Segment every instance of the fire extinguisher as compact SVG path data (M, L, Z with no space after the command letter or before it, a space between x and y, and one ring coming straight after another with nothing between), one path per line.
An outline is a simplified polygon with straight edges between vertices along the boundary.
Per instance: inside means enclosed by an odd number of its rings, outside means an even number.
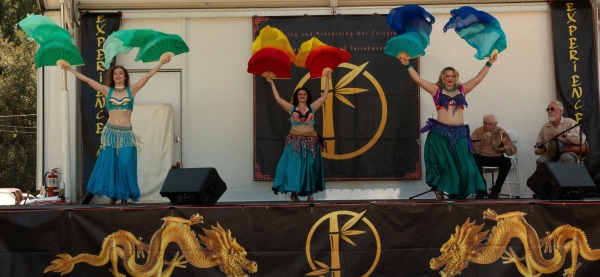
M58 172L58 168L55 168L45 174L46 175L44 181L45 181L46 197L49 197L58 196L58 195L60 191L58 187L58 176L60 173Z

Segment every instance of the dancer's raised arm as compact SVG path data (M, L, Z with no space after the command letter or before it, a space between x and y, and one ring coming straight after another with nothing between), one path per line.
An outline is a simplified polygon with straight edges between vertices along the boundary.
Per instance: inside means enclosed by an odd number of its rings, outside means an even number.
M330 71L326 73L326 78L324 91L323 95L316 100L312 103L313 108L315 111L319 109L325 101L327 99L329 91L329 84L331 77L331 71Z
M410 64L408 60L403 58L399 58L400 62L408 68L408 70L409 74L414 81L421 87L430 94L433 95L436 93L438 86L435 84L427 81L421 78L419 74L416 71Z
M107 97L108 90L109 88L86 76L73 69L70 65L66 64L62 64L61 67L63 70L68 71L74 74L77 78L91 86L91 87L97 91L101 92L104 97Z
M489 59L484 66L476 76L462 85L465 92L465 94L470 92L471 91L482 81L489 71L492 65L497 59L497 54L493 54Z
M293 106L292 104L285 100L281 98L277 90L273 80L271 77L266 77L266 79L271 85L272 90L276 101L281 107L289 113L291 110Z
M147 82L162 66L163 65L171 61L170 57L159 61L159 64L139 80L135 84L131 85L131 92L134 97L136 94Z

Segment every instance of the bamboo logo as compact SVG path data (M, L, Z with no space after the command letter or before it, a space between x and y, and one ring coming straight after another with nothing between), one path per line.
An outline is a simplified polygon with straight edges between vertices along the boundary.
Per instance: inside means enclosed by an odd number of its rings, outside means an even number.
M350 237L361 235L361 239L370 239L365 237L370 234L376 245L376 249L360 249L358 250L373 252L375 256L370 267L362 276L364 277L369 276L377 266L381 252L381 243L378 232L371 222L364 216L366 210L359 214L351 211L339 211L330 213L324 216L315 223L309 232L306 243L306 253L307 259L312 271L306 274L306 276L319 276L323 277L327 274L333 277L340 277L344 275L341 269L341 255L343 254L340 248L344 242L345 242L355 247L359 247ZM312 256L311 243L318 227L327 221L329 221L329 241L330 249L329 255L331 259L329 266L325 262L319 261ZM360 222L366 224L370 230L368 231L351 229ZM350 216L350 219L340 228L339 224ZM315 253L324 251L321 249L316 249ZM315 238L315 241L320 242L322 238Z
M359 66L348 63L341 64L338 68L346 68L351 71L344 76L333 87L333 81L331 78L330 89L330 94L326 100L322 107L323 117L323 135L326 145L326 151L322 154L324 158L335 160L341 160L354 158L362 154L371 148L377 141L380 137L385 127L387 118L387 101L383 89L374 76L364 69L369 62L367 62ZM350 84L359 76L366 78L375 88L381 102L381 117L378 129L369 142L360 148L350 153L335 153L336 149L335 145L336 141L334 126L334 117L333 113L334 99L350 107L355 108L354 104L346 96L361 94L369 90L365 88L346 87ZM296 88L302 87L310 78L310 74L308 74L301 79ZM321 77L321 93L323 92L325 85L326 78Z

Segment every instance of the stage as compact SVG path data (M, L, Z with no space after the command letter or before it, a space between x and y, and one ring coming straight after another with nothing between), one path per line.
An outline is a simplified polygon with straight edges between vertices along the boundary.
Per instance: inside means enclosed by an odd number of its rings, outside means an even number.
M2 267L3 276L60 276L60 272L69 276L154 276L161 271L164 276L292 276L438 276L443 273L447 276L516 276L540 273L551 276L561 276L567 270L573 270L572 261L582 264L572 276L596 276L600 255L600 199L586 199L578 201L552 201L502 198L496 199L451 201L415 200L280 202L219 202L210 206L178 206L167 204L143 203L124 205L59 205L5 206L0 208Z

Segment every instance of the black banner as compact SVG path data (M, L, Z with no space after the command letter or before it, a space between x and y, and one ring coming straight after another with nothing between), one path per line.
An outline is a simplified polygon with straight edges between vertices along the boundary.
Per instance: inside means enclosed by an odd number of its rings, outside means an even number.
M108 113L105 107L105 100L101 93L95 90L87 84L81 83L80 91L81 107L81 112L82 178L82 186L81 190L85 194L86 190L86 186L95 164L96 159L100 149L100 138L103 127L108 118ZM103 44L108 36L119 29L121 14L119 13L100 14L96 13L83 13L81 17L81 54L86 64L81 67L81 73L86 76L100 83L104 83L104 73L108 70L102 67L102 63L104 59ZM114 59L111 65L114 66Z
M288 38L296 53L302 43L314 37L326 44L346 50L352 55L352 59L335 70L332 75L332 86L329 97L315 116L315 130L324 137L327 146L323 156L326 180L421 179L419 136L419 89L398 60L383 53L386 42L396 34L386 23L386 16L378 15L363 16L264 17L256 17L253 21L254 38L258 36L261 29L268 25L282 31ZM274 180L277 164L284 148L284 140L291 127L288 114L275 102L269 83L258 75L255 79L255 131L254 180ZM274 80L282 99L290 99L296 87L304 86L309 89L314 100L320 96L324 87L322 79L309 79L308 69L292 66L292 80ZM418 68L417 62L412 63Z
M0 265L4 276L129 276L205 276L209 277L250 276L508 276L561 276L568 271L570 276L596 276L600 263L600 226L598 219L600 206L598 202L503 202L492 203L456 202L452 203L399 202L334 205L247 206L99 208L94 209L0 210Z
M585 120L582 124L582 132L587 136L588 150L588 156L583 161L596 184L600 184L600 116L596 46L595 30L597 22L594 22L593 9L589 1L583 0L581 1L551 1L552 29L553 37L556 85L558 94L556 98L566 106L564 116L572 118L578 122Z

